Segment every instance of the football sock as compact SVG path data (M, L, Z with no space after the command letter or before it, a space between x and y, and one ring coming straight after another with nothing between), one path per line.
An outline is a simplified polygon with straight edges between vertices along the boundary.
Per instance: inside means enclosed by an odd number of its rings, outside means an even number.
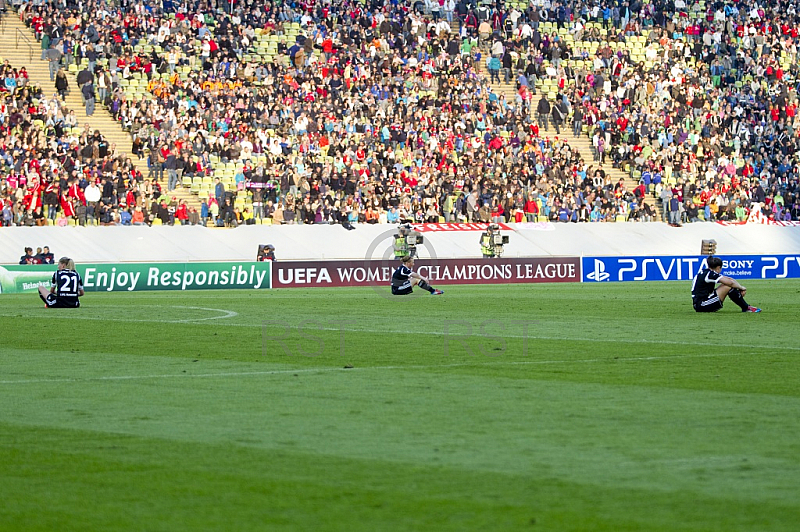
M743 311L747 311L749 306L745 301L742 295L740 290L736 289L731 289L728 294L731 300L740 307Z
M420 281L418 284L419 287L431 293L432 293L436 290L425 281Z

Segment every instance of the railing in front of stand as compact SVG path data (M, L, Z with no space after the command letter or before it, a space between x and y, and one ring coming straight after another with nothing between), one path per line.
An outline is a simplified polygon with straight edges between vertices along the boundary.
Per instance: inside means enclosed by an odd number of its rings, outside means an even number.
M20 29L16 29L16 48L18 49L20 45L20 40L24 41L25 44L27 44L29 53L29 61L33 61L34 51L34 44L32 40L24 33Z

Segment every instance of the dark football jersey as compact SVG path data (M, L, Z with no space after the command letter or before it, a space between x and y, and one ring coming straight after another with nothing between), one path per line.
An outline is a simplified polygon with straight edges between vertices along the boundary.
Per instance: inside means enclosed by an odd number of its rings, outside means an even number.
M397 288L401 288L409 285L409 279L412 272L412 269L405 266L406 265L402 265L394 271L392 278L392 286Z
M79 274L73 270L59 270L54 273L52 280L52 284L56 286L55 296L64 303L78 305L78 301L79 294L83 289L83 283Z
M693 280L692 289L692 296L693 300L700 301L704 300L715 291L717 281L722 275L710 269L706 268L698 273Z

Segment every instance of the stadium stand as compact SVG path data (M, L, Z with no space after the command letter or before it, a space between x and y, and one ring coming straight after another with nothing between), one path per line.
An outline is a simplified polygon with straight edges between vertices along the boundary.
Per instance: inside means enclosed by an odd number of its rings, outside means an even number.
M43 58L54 41L72 85L81 86L93 75L99 113L106 112L132 137L131 156L147 161L146 172L99 171L93 178L105 178L130 200L116 214L141 208L144 223L207 223L234 226L244 223L378 223L399 221L537 221L588 222L665 220L675 224L705 220L797 220L796 109L797 37L795 8L785 0L744 12L732 3L637 2L610 4L518 2L447 2L296 3L240 6L175 3L123 3L118 8L90 1L82 4L20 3L19 16L41 44ZM5 180L3 196L19 194ZM86 189L89 179L81 179L76 187Z

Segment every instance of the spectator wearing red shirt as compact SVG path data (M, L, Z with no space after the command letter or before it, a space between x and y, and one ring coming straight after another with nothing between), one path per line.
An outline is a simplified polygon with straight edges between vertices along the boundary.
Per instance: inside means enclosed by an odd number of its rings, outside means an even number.
M188 225L189 216L188 209L187 205L185 200L181 200L176 210L175 214L175 218L179 220L181 225Z
M491 215L493 223L504 223L505 221L504 214L505 216L505 211L502 202L498 202L492 211Z
M531 196L529 196L525 204L524 210L528 222L535 222L539 214L539 207L537 201Z

